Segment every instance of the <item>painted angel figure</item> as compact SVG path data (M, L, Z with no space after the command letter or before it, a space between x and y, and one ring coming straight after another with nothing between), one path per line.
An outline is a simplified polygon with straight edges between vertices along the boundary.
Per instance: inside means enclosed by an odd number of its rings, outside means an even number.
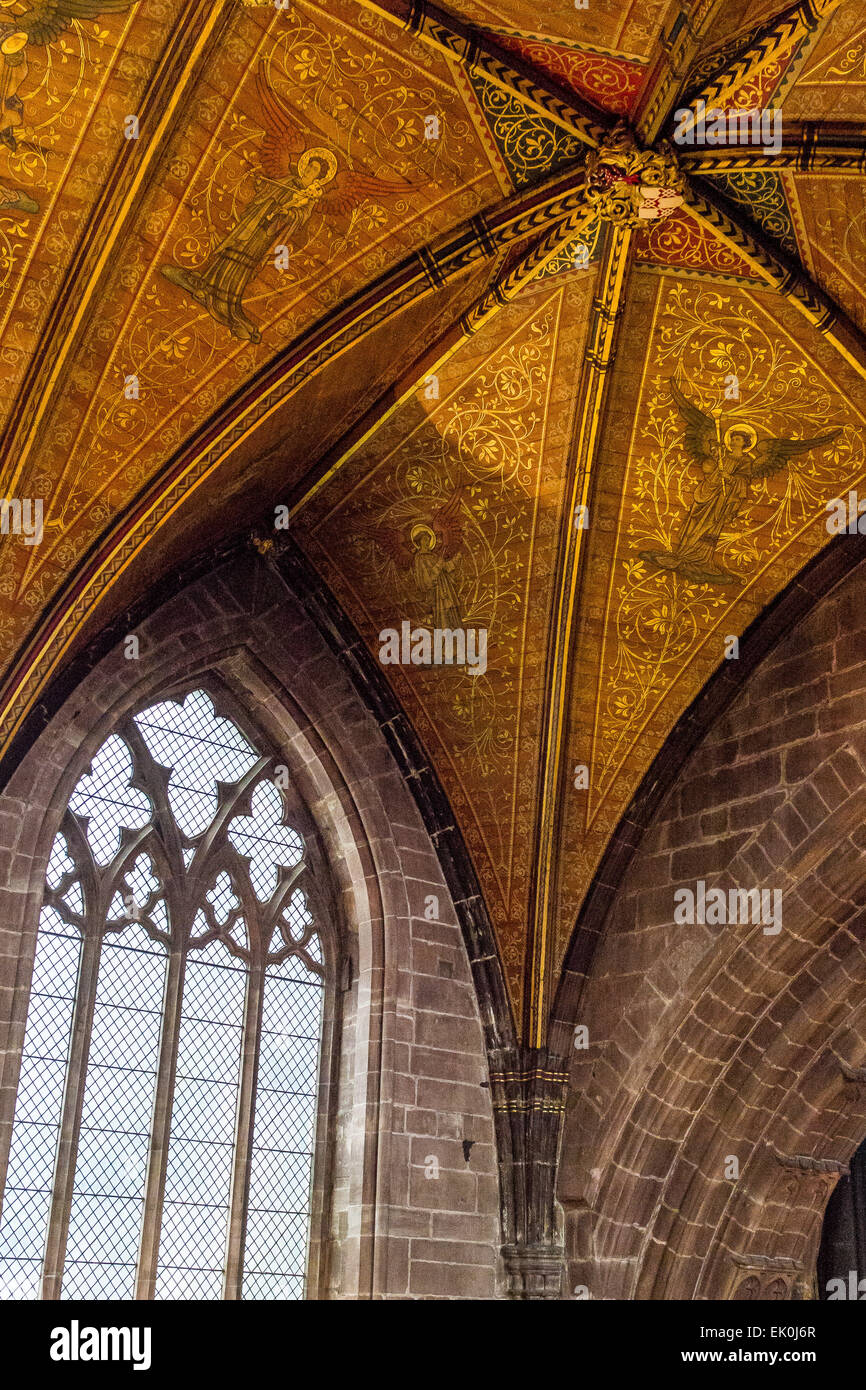
M28 73L28 52L32 46L47 46L56 40L74 21L93 20L104 14L122 12L130 8L134 0L39 0L35 5L21 14L0 22L0 141L14 151L18 148L16 129L24 123L23 103L18 93Z
M29 197L23 190L10 188L0 182L0 212L15 211L20 211L32 214L39 212L39 204Z
M408 524L405 532L383 527L376 535L377 543L401 571L411 570L418 597L424 608L423 620L433 628L454 630L464 626L455 575L460 563L460 548L463 542L463 528L459 513L462 489L458 487L449 500L427 518L417 517Z
M707 414L687 399L672 378L670 391L685 425L684 445L701 474L691 505L674 546L670 550L641 552L641 558L660 570L675 572L690 583L739 584L739 577L722 568L715 560L715 553L723 534L731 529L751 495L751 482L780 472L793 457L830 444L841 432L840 428L806 439L766 438L759 441L757 431L749 424L735 424L722 433L720 417Z
M171 264L161 266L162 274L188 294L237 337L257 343L262 338L259 328L248 316L242 303L248 284L277 245L295 242L315 211L331 216L346 215L364 200L404 193L412 186L405 181L385 181L339 165L343 157L338 150L320 143L324 136L278 96L268 82L262 62L256 72L256 84L262 110L265 136L260 153L262 170L255 175L255 193L232 228L203 264L191 270Z

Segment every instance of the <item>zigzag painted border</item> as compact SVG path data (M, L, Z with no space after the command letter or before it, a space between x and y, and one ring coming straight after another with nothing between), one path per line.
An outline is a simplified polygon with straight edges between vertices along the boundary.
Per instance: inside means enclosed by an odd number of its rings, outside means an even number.
M503 45L574 92L577 96L618 115L629 117L633 115L649 70L646 64L633 61L616 54L594 49L586 49L564 43L545 41L514 35L500 35Z

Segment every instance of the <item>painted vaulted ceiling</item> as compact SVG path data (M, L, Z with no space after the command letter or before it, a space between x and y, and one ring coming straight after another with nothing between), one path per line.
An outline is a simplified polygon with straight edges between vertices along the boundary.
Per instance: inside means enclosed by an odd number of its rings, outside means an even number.
M285 5L193 0L0 0L0 427L4 498L43 502L44 536L0 535L0 738L9 751L59 674L142 594L193 556L255 531L261 549L277 507L289 508L291 535L378 658L380 631L445 615L488 633L487 669L383 666L448 796L483 892L514 1009L527 1041L540 1042L574 924L610 838L671 729L750 623L828 541L826 502L866 483L866 17L861 0L549 0L452 0L449 10L418 0L286 0ZM781 114L780 146L667 143L701 103ZM640 211L658 185L672 190L649 217Z

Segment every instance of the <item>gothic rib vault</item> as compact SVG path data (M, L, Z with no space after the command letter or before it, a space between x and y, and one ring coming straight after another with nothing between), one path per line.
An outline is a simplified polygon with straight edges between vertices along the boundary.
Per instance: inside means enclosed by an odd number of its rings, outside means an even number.
M611 838L676 723L723 661L725 638L740 636L827 542L825 501L863 484L866 359L863 270L866 241L866 30L857 0L598 4L537 6L525 0L455 0L449 12L422 0L293 0L288 7L194 0L47 0L52 22L40 29L21 0L0 9L0 303L3 496L44 501L43 544L0 538L0 737L7 771L46 716L74 662L97 650L100 633L126 631L147 592L240 537L305 575L311 600L349 622L375 664L380 629L425 621L409 537L421 525L447 548L462 621L489 631L486 673L407 666L379 670L446 800L479 893L495 954L498 1043L512 1048L500 1079L503 1111L556 1110L564 1073L547 1031L552 1009L567 1024L593 935L574 928ZM822 441L761 473L738 509L725 509L716 553L684 562L682 536L695 482L684 437L690 408L753 451L768 439ZM781 149L670 143L682 108L774 108L784 113ZM270 255L268 219L290 173L316 191L284 221L284 263ZM289 507L289 536L272 531L275 506ZM249 260L225 270L242 228Z

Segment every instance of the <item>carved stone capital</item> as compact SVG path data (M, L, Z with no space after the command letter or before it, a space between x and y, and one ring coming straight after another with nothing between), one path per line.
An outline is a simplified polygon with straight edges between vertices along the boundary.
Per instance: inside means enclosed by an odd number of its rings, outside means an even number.
M503 1247L502 1251L508 1283L508 1293L511 1298L522 1300L560 1299L565 1268L564 1251L561 1247L542 1246L510 1245Z
M728 1297L731 1301L793 1301L814 1300L816 1296L814 1275L805 1269L801 1262L788 1257L753 1254L733 1254L731 1258L735 1268Z

